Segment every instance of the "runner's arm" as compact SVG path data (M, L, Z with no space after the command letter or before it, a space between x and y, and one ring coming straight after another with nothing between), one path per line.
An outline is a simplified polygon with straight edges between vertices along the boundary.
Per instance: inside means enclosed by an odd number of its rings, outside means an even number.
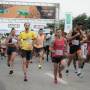
M87 37L86 34L85 34L82 32L81 31L83 38L84 39L80 41L81 44L87 41Z
M71 36L71 37L67 39L72 40L81 34L79 33L75 34L77 35Z

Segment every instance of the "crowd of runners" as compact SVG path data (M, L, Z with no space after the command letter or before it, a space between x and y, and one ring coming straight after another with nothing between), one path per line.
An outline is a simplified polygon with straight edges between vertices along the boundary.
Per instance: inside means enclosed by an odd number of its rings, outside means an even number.
M62 72L63 71L65 67L67 76L69 72L69 68L70 66L72 61L73 61L73 65L75 69L75 73L76 73L78 77L83 77L82 71L84 67L85 63L89 63L90 61L90 32L87 33L84 31L82 29L83 26L79 24L76 25L70 33L64 33L63 30L58 29L54 32L51 30L49 34L46 35L43 31L43 29L40 29L37 35L34 31L30 31L30 23L25 23L24 26L24 31L23 31L18 35L16 35L15 28L12 28L12 29L9 35L6 37L1 38L0 43L0 51L1 57L0 55L1 60L5 57L7 60L7 65L9 68L10 69L9 73L11 76L14 72L14 61L17 55L19 56L19 54L22 58L21 63L22 61L22 65L24 77L24 81L28 81L28 77L27 74L29 66L29 64L34 61L31 61L31 60L33 57L34 56L39 58L38 68L41 69L42 69L43 64L46 56L47 63L49 61L49 57L50 55L53 65L54 83L57 84L58 82L57 78L59 74L60 79L64 78L63 77Z

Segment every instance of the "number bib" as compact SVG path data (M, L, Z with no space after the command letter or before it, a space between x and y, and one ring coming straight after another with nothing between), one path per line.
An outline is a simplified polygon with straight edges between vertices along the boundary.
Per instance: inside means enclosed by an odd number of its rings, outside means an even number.
M73 40L72 43L74 45L79 45L79 40Z
M56 50L55 53L57 55L63 55L63 50Z
M12 43L14 44L18 42L17 41L16 39L12 39Z
M30 39L25 40L27 43L32 44L32 40Z

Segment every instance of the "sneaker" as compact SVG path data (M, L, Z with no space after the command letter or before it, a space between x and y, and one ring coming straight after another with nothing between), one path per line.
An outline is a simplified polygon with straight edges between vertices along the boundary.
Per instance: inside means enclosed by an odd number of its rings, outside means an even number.
M28 81L25 77L24 80L26 83Z
M10 64L8 62L7 66L10 67Z
M83 74L82 73L78 73L77 76L81 78L83 78Z
M69 70L66 70L66 74L68 77L69 71Z
M25 83L26 82L28 81L28 80L26 76L24 78Z
M12 75L13 74L13 70L10 70L9 74Z
M38 68L41 69L42 67L42 65L38 65Z

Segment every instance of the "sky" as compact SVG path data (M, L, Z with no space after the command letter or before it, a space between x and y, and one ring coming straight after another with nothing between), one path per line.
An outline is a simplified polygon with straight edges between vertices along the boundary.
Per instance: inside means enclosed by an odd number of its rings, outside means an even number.
M83 13L86 13L89 17L90 15L90 0L6 0L9 1L21 1L26 2L24 1L35 2L42 2L55 3L60 3L60 19L66 18L65 17L65 15L64 17L66 11L67 12L71 12L73 17L75 17ZM4 1L5 0L0 0L0 1Z

